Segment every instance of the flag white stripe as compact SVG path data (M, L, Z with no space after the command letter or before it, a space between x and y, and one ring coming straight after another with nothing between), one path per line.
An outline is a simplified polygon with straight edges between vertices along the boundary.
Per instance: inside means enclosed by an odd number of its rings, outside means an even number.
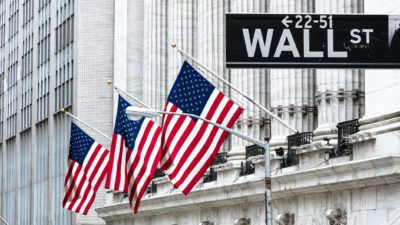
M173 151L173 148L170 147L168 150L168 152L166 153L161 161L161 164L159 165L163 165L169 158ZM169 126L172 130L172 126L173 127L177 126L175 125L176 121L171 120L168 126L168 127L162 129L167 129ZM182 111L178 108L176 112L177 113L182 113ZM166 140L168 140L167 136L164 136L164 141L165 139L164 145L165 145ZM174 141L176 138L180 139L176 136L174 136ZM185 119L189 119L189 121L192 120L188 117ZM168 103L168 105L173 105L172 103ZM170 134L165 134L169 137ZM164 147L166 146L162 146Z
M68 180L66 185L65 186L67 189L67 191L65 191L66 194L68 190L71 186L73 181L74 180L70 178L73 178L75 174L77 169L78 169L79 164L74 162L74 161L71 160L73 164L73 168L70 176ZM72 190L67 198L69 199L74 196L74 190Z
M182 190L184 190L187 186L199 172L201 168L203 168L208 160L211 156L215 149L217 144L221 138L222 135L224 131L222 129L218 129L217 133L214 137L212 143L208 149L207 150L207 151L201 159L185 179L183 183L178 187ZM227 115L222 123L223 126L227 126L234 114L238 109L238 105L234 104L229 111Z
M138 166L136 168L132 168L132 163L133 165L134 160L137 156L139 149L138 149L143 136L146 129L150 120L146 119L143 122L136 139L135 142L135 146L130 156L129 161L126 166L127 166L127 168L128 174L130 170L134 169L134 172L133 172L131 177L128 177L129 181L128 190L129 195L131 193L131 189L133 184L136 177L135 173L134 173ZM142 154L141 153L139 160L139 164L142 159ZM149 135L147 140L151 139L151 136ZM142 153L147 149L143 148L142 151Z
M121 142L122 147L121 158L121 164L119 168L120 168L120 179L119 190L124 190L125 184L127 182L126 179L126 172L125 168L126 162L126 156L127 150L124 144Z
M96 165L100 163L102 163L101 164L93 180L93 185L95 186L99 181L100 177L105 169L106 165L107 166L109 159L109 154L107 154L103 161L100 161L100 158L97 162L96 160ZM99 155L103 155L105 151L106 153L108 150L104 148L103 147L99 153Z
M174 115L170 121L169 126L168 124L168 128L167 126L165 132L165 136L164 140L168 140L169 136L171 135L171 131L175 126L175 125L180 117L181 116ZM181 112L178 108L179 111L176 112ZM164 144L165 146L165 143Z
M120 150L120 142L121 136L119 135L115 135L117 136L116 141L115 149L114 154L114 162L113 160L111 175L110 188L113 189L115 188L115 184L117 175L118 161L118 159L120 155L119 148Z
M137 164L136 168L134 168L133 176L134 177L130 178L130 186L133 186L134 184L135 179L137 178L139 173L146 162L144 162L145 158L146 155L148 151L152 151L149 148L150 145L153 140L154 135L157 129L157 126L152 126L147 138L145 141L145 144L141 152L138 164ZM141 135L140 140L142 140L143 136L142 137ZM146 124L146 127L150 125ZM143 178L142 179L143 181Z
M160 164L160 165L164 165L165 163L169 158L173 151L176 147L177 143L182 136L183 134L186 130L192 120L190 117L186 117L184 121L180 127L176 134L171 142L170 147L169 145L168 151L165 155L163 159Z
M82 199L80 202L83 200L85 200L85 201L80 210L81 214L82 213L86 210L88 206L87 206L89 202L94 196L94 192L93 187L92 189L89 185L88 187L89 189L89 193L86 198Z
M86 179L86 177L84 177L81 182L83 182L83 185L81 189L80 193L84 194L87 188L90 188L90 184L89 183ZM72 207L72 211L76 211L77 207L80 205L77 203L81 201L77 201L73 208ZM80 175L84 176L84 172L81 168ZM82 195L81 197L83 197Z
M172 183L175 183L181 179L184 173L188 168L193 161L194 159L199 153L201 149L204 145L208 139L209 135L211 131L215 126L211 124L207 124L206 130L200 140L196 145L189 156L184 162L184 163L178 172L174 179L172 179ZM212 116L211 122L212 121L217 121L218 117L219 117L226 106L227 103L229 99L225 98L224 97L220 103L219 103L217 108ZM183 160L184 159L178 158L179 159Z
M192 142L194 138L198 133L200 129L204 122L205 121L199 120L196 123L196 124L185 141L184 142L180 147L178 150L173 149L172 151L179 151L176 155L175 159L182 159L183 154L185 154L187 149ZM214 89L214 90L200 116L203 118L205 118L209 111L219 92L218 90ZM165 172L167 175L172 173L175 169L177 164L177 160L175 163L171 164L171 165Z
M173 107L173 104L169 102L167 104L166 110L165 108L166 112L170 112L172 107ZM163 117L163 123L165 124L167 116L167 115Z
M158 151L152 151L149 159L149 163L150 165L146 167L146 169L144 175L140 181L137 188L138 192L136 193L139 194L142 189L142 188L146 188L148 187L143 187L145 182L150 175L150 173L154 163L155 163L155 159L158 153ZM161 142L160 138L157 138L156 144L154 149L157 150L160 148ZM156 128L157 128L157 126L153 126Z
M94 143L91 149L88 153L83 164L83 169L86 170L86 167L89 166L90 166L86 174L88 178L90 178L95 168L103 153L102 148L100 150L96 155L93 155L95 150L99 145L98 143L94 142ZM93 160L91 165L88 165L89 161L93 156L95 157ZM89 160L86 160L87 159Z

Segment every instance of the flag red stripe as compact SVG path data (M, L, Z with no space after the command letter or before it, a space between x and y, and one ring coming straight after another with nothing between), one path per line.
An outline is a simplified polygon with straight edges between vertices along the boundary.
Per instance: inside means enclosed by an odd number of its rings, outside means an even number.
M175 137L175 135L179 130L187 117L188 116L179 116L178 120L177 121L171 131L171 136L170 134L167 140L164 144L164 148L167 149L169 149L171 143Z
M73 167L72 165L71 167L71 163L74 163L70 160L68 160L68 164L69 164L67 173L65 177L64 184L64 188L67 184L68 180L69 180L72 173Z
M189 194L192 189L197 183L201 178L212 163L214 159L218 153L218 151L213 151L212 155L210 156L205 164L193 178L187 186L182 192L186 195ZM239 107L231 118L227 125L228 128L232 128L234 123L238 119L241 114L243 110L243 109ZM216 146L216 150L219 150L222 145L224 140L228 134L226 131L224 131Z
M134 213L138 213L138 209L140 205L142 197L143 197L144 193L146 190L148 186L153 178L157 167L157 163L155 163L154 163L151 169L151 171L150 176L148 176L144 184L142 189L140 191L135 202L134 211ZM155 162L159 161L161 156L161 149L160 149L157 154Z
M174 148L172 149L166 148L169 152L170 150L170 155L167 161L162 165L161 165L160 169L165 171L166 170L170 167L172 163L175 159L176 155L178 154L179 150L184 143L187 138L195 127L196 123L194 120L191 120L187 128L179 139ZM171 135L175 136L177 135L173 134Z
M102 147L101 145L97 145L94 150L86 164L83 165L83 168L85 172L88 176L90 181L94 181L91 178L93 174L96 174L96 170L93 170L93 173L89 174L89 170L92 166L93 163L97 163L95 160L100 151Z
M68 178L68 179L72 179L71 183L69 187L67 187L68 189L64 196L63 205L64 207L66 203L70 197L75 182L74 182L76 179L76 175L77 177L78 173L72 174L73 166L74 168L75 162L71 160L69 161L71 161L70 165L71 173L69 177ZM67 185L66 183L64 186Z
M81 169L81 168L78 164L77 169L74 175L73 175L71 183L66 194L65 195L65 201L66 199L65 204L69 199L73 199L77 197L74 196L78 193L75 191L74 193L73 191L76 186L75 186L77 179L78 176ZM73 166L75 163L74 161Z
M120 148L116 149L117 163L117 167L115 181L115 185L114 189L116 190L120 190L121 182L121 176L123 176L123 174L121 174L121 167L123 166L122 161L122 157L124 145L124 142L122 137L120 137L120 142L119 147ZM123 184L122 184L123 186L125 185ZM119 134L118 136L120 136Z
M112 174L113 168L117 165L114 165L115 150L116 146L116 138L117 134L113 134L111 146L110 153L109 163L108 170L109 172L107 176L105 188L109 189L113 189L116 187L111 187L111 180L114 179L114 175Z
M137 154L136 154L134 159L132 163L132 165L128 165L129 171L127 177L130 180L134 173L134 171L138 164L141 158L141 154L143 150L143 148L145 144L149 134L152 127L149 123L145 128L143 135L139 141L139 144L137 148L135 147L136 151L137 149ZM129 162L129 159L126 160ZM146 162L148 161L143 161ZM128 191L130 191L129 189Z
M208 150L213 152L217 151L217 153L219 149L209 149L210 146L219 128L210 124L207 125L212 126L211 132L202 137L203 139L207 139L205 143L201 148L199 152L195 157L183 174L179 181L178 181L174 184L179 187L187 178L194 168L199 162L204 155ZM218 117L216 121L216 123L221 124L224 120L229 111L232 107L233 106L233 102L232 101L228 101L226 105L224 107L221 113ZM210 165L205 165L207 170L208 166Z
M152 139L149 147L146 153L144 158L144 162L149 162L150 157L152 152L152 148L153 150L155 146L158 138L161 132L161 129L156 129L156 131ZM131 190L131 193L137 192L136 191L141 178L142 180L145 173L145 171L149 168L147 167L148 163L146 165L146 163L142 165L139 172L137 176L133 178L134 180L134 184ZM133 195L131 195L129 199L130 199L130 203L132 203ZM145 189L148 187L145 185L144 185L141 187ZM154 124L150 125L153 126L153 125ZM155 164L154 162L153 165ZM140 189L139 192L141 191Z
M202 124L194 139L191 142L187 149L184 149L185 154L182 155L182 157L177 164L176 168L168 175L170 179L170 180L174 179L179 171L190 155L190 154L197 144L201 139L204 135L205 132L208 125L206 122L200 121L203 123ZM219 93L210 108L205 118L209 120L210 120L217 109L224 96L220 93ZM175 187L178 187L175 185L174 183Z
M107 157L108 153L107 151L104 151L100 158L96 163L96 165L94 169L95 172L91 174L90 178L88 179L92 182L93 182L98 172L104 161ZM93 188L96 192L98 188L98 182L102 180L100 177L99 179L96 184L95 184Z

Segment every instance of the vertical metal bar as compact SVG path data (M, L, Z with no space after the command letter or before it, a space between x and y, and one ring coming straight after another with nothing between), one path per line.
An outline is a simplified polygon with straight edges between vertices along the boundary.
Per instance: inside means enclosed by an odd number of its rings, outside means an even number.
M195 59L188 53L181 49L176 46L176 44L172 44L172 47L177 49L182 55L183 56L188 58L193 62L194 62L200 66L208 72L217 78L225 84L227 85L241 95L249 101L261 109L279 122L293 132L297 134L298 130L294 128L284 121L260 104L252 99L243 92L237 88L220 76L207 67L203 65Z
M60 110L66 114L66 115L79 122L83 124L94 131L98 133L106 138L110 140L112 140L111 137L108 136L99 130L95 128L87 123L79 119L79 118L72 114L66 111L65 110L65 109Z
M266 225L273 225L272 220L273 222L272 215L272 206L271 181L270 161L270 155L269 140L267 140L264 146L265 152L265 200L265 219Z

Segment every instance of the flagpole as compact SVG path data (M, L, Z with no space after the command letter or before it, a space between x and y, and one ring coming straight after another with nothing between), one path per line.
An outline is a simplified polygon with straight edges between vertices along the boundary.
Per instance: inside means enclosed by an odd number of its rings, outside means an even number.
M114 89L120 94L121 92L125 95L131 98L135 101L140 104L146 108L151 109L151 107L147 105L142 101L130 94L116 86L114 86Z
M297 134L298 130L294 128L284 121L270 111L260 104L256 102L244 93L220 76L207 67L203 65L195 59L188 53L181 49L174 43L172 43L171 46L172 48L176 48L181 55L188 58L203 68L208 72L237 92L249 101L257 106L261 109L279 122L290 130Z
M61 112L63 112L68 116L77 121L83 124L87 127L98 133L104 137L110 140L112 140L111 138L99 130L95 128L87 123L83 121L74 115L66 111L64 110L66 109L61 109Z
M0 216L0 219L4 224L9 225L4 219L4 218Z

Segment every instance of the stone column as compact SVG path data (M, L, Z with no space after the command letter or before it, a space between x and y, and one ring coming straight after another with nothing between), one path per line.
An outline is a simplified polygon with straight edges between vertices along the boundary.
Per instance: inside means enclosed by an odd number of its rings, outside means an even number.
M316 108L314 99L315 91L315 70L309 69L270 69L271 95L271 107L274 113L300 132L314 131L316 123ZM271 6L269 12L274 13L312 13L314 10L314 1L290 0L271 0ZM272 136L271 141L271 150L279 148L287 149L287 144L286 139L288 135L293 134L289 129L282 125L277 120L271 120L271 132Z
M229 7L229 2L220 0L217 1L213 0L203 0L197 2L197 35L196 58L199 62L226 79L229 80L229 70L225 69L224 62L224 44L225 34L224 30L225 12L227 12ZM226 95L229 96L229 88L216 78L216 77L206 73L202 74ZM228 137L220 151L227 152L230 148L230 141Z
M314 133L314 141L319 141L326 137L327 138L331 139L330 144L337 144L337 131L336 124L339 122L345 121L362 117L364 114L364 70L343 70L337 70L328 69L324 70L316 70L317 90L316 98L318 106L318 126ZM361 13L364 11L363 0L339 0L337 1L325 0L316 1L316 13Z
M400 78L398 70L366 70L365 75L365 115L359 120L360 126L360 131L351 138L351 142L353 142L353 160L357 160L375 157L379 156L396 155L400 153L400 90ZM365 13L374 14L391 14L396 15L400 14L400 9L397 1L383 0L370 0L365 2ZM396 24L400 23L397 19Z
M231 80L232 84L247 94L256 101L269 108L268 93L268 78L269 74L267 69L231 69L230 72ZM231 91L231 97L234 99L246 109L240 120L236 125L235 129L245 134L260 140L262 140L268 135L269 125L266 115L257 107L232 90ZM270 1L260 0L250 0L246 1L238 0L230 0L230 12L266 12ZM232 147L228 154L228 160L235 165L240 165L240 162L245 159L245 146L251 144L237 137L232 137Z
M166 81L167 81L167 49L169 46L166 39L167 35L167 0L146 0L144 3L144 39L143 37L144 44L143 67L143 99L145 103L157 109L163 109L164 107L166 96L168 93Z
M196 54L197 30L197 0L168 0L167 23L168 23L165 29L168 29L167 35L168 43L169 44L175 43L182 49L193 56L197 55ZM167 67L166 89L165 98L166 98L176 78L181 67L182 63L184 59L177 50L172 48L168 45L168 51L167 49L168 58L167 63L168 69ZM160 37L165 39L165 35Z

